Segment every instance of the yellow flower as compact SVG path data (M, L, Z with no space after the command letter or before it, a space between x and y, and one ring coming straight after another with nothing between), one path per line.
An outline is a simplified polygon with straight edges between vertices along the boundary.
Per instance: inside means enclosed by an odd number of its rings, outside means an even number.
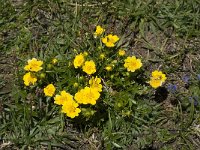
M152 87L156 89L157 88L161 86L162 84L163 83L159 80L155 80L153 79L149 81L149 83Z
M161 86L162 86L162 85L165 81L167 79L165 74L161 73L163 72L161 71L156 70L152 72L152 76L149 82L149 83L153 88L157 88Z
M83 71L90 75L96 72L96 68L95 64L93 60L89 60L91 61L86 61L82 69L83 69Z
M101 26L97 25L99 26L96 26L96 30L94 34L95 39L96 37L101 35L101 34L106 30L101 27Z
M52 64L56 64L58 61L55 57L52 61Z
M119 39L120 38L116 35L109 34L107 37L109 41L109 42L116 43Z
M125 54L125 50L121 49L118 51L119 56L124 56Z
M50 85L47 85L44 89L45 96L50 96L51 98L54 94L56 89L55 88L53 84L48 84Z
M95 89L87 87L85 87L84 90L84 96L88 104L90 104L95 105L96 103L96 102L100 96L100 93Z
M30 74L32 73L29 72L27 73L23 76L24 83L27 87L28 86L31 84L33 84L34 85L37 80L37 78Z
M140 69L142 65L141 60L140 59L136 59L136 57L134 56L130 57L128 57L124 60L125 62L124 67L127 68L128 71L135 72L135 70Z
M75 100L80 104L87 104L86 100L84 98L85 93L84 95L84 89L82 89L76 93L74 97Z
M96 103L96 102L100 96L100 94L96 89L88 87L84 87L86 88L80 90L80 91L75 94L75 97L74 97L77 102L81 104L90 104L95 105Z
M102 39L102 42L108 47L114 47L116 45L114 43L107 41L107 37L106 39Z
M78 108L77 107L79 106L78 103L77 104L74 100L70 100L70 101L65 102L62 107L62 111L64 114L65 112L67 116L71 118L73 118L80 115L78 114L82 111Z
M77 68L81 66L82 66L82 65L84 62L85 61L84 56L81 52L78 56L77 54L74 60L74 67Z
M40 61L35 58L30 59L32 60L29 59L28 61L28 65L27 65L23 68L27 71L30 71L37 72L41 70L42 70L41 64L42 66L43 62L44 61Z
M163 82L167 79L165 74L161 73L163 72L161 71L156 70L152 72L152 77L156 79L162 80Z
M95 89L99 92L103 91L102 90L102 85L99 83L101 83L101 79L97 77L94 78L93 76L89 81L90 88L94 88Z
M73 96L65 91L61 91L61 94L60 95L56 95L54 98L55 101L54 102L55 104L62 105L66 102L69 101L73 100Z
M101 39L104 44L108 47L114 47L116 42L119 40L119 37L116 35L109 34L109 35Z
M107 66L104 68L108 71L111 71L112 69L112 67L111 66Z

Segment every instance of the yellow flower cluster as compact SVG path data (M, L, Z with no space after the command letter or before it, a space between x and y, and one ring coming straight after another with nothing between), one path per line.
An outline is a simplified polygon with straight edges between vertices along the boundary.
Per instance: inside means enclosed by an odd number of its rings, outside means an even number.
M83 104L90 104L95 105L97 100L99 99L100 95L99 91L100 93L102 90L101 79L97 77L94 78L93 76L89 81L89 83L90 87L86 87L83 89L82 89L75 94L75 99L78 103Z
M56 95L54 98L54 103L58 105L62 105L62 111L64 114L65 112L68 117L73 118L77 116L79 116L79 114L81 111L79 107L79 104L90 104L95 105L97 100L98 100L100 96L100 92L102 91L101 79L97 77L92 77L89 81L89 83L90 87L86 87L83 89L82 89L75 94L74 99L73 96L69 93L68 93L65 91L64 90L60 92L60 95ZM50 86L49 87L53 85L49 85L46 87L46 89L48 94L50 92L52 95L51 90L49 92L47 89L48 89L47 87Z
M80 115L79 114L81 111L80 107L82 104L89 105L87 104L95 105L100 97L103 87L101 83L101 78L95 77L91 77L88 84L83 88L78 91L73 95L64 90L60 91L60 93L54 96L56 90L55 86L53 84L49 84L43 89L44 95L50 97L54 97L54 103L61 106L61 112L66 114L68 117L73 118ZM111 56L109 52L105 52L102 46L99 46L99 55L96 61L100 59L105 61L102 66L106 71L111 71L118 67L118 64L121 64L121 62L124 61L124 66L127 71L134 72L142 67L141 59L138 59L134 56L129 56L122 60L119 59L124 57L120 57L126 55L126 51L122 49L117 49L117 55ZM95 63L92 59L88 60L90 57L87 51L85 51L77 55L76 55L73 61L74 68L81 68L83 72L90 76L96 72L100 74L101 71L97 72ZM28 64L24 68L24 70L28 71L23 77L24 83L26 86L33 85L38 81L36 77L38 71L42 70L43 61L38 60L35 58L30 59L32 60L28 60ZM166 79L166 75L161 72L162 71L155 70L152 74L149 84L154 88L158 88L160 86L164 83ZM119 38L117 35L109 34L102 38L100 38L101 42L105 44L106 47L114 47L119 40ZM97 26L93 37L101 36L105 30L101 26ZM79 89L79 83L76 82L72 84L75 89ZM56 66L58 60L55 58L52 60L50 65L54 64ZM40 74L40 79L45 77L46 72L41 76ZM83 81L84 77L82 74L79 81ZM114 76L114 74L111 74L111 80ZM73 63L69 62L69 66ZM111 58L106 58L106 56L110 57ZM116 56L117 58L111 59ZM59 63L57 66L61 65ZM82 82L80 84L82 86Z
M119 41L119 37L116 35L108 34L108 35L102 38L101 39L102 43L103 43L108 47L114 47L116 42ZM96 38L98 36L102 35L105 30L106 29L102 28L99 24L97 27L96 25L96 31L94 33L94 38Z
M73 118L77 116L78 116L81 111L79 107L78 109L79 104L74 101L73 96L65 91L61 91L61 94L60 95L56 95L54 98L55 101L53 102L58 105L62 105L62 109L61 112L66 113L67 116L71 118Z
M85 87L85 88L80 90L80 91L75 94L75 99L78 103L83 104L90 104L95 105L97 100L100 96L100 94L96 89L89 87Z
M142 66L141 60L140 59L136 59L136 57L134 56L130 57L128 57L124 60L125 62L124 67L127 68L128 71L135 72L135 70L140 69Z
M117 35L108 34L110 35L108 35L105 37L101 39L104 44L108 47L114 47L116 42L120 39L119 38Z
M87 61L85 61L84 54L80 53L79 55L76 55L73 64L74 62L74 67L77 68L82 66L82 70L88 74L89 75L90 75L96 72L96 66L93 60Z
M161 73L163 72L161 71L156 70L152 72L152 76L149 82L149 83L152 87L156 89L157 88L161 86L162 86L162 85L165 81L167 79L165 74Z
M25 84L27 86L34 85L36 83L37 79L31 72L38 72L38 71L42 70L42 67L41 67L43 63L43 61L40 61L35 58L30 59L32 60L28 60L28 66L27 64L24 68L24 70L29 71L31 71L27 73L23 76L24 85Z

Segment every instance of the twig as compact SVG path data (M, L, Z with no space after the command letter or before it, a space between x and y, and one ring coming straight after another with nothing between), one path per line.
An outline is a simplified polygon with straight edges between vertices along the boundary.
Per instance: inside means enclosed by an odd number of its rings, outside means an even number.
M94 4L90 4L86 3L84 4L73 3L69 3L70 6L79 7L83 7L81 6L86 7L95 7L99 5L98 3ZM107 4L106 3L106 2L102 2L101 5Z

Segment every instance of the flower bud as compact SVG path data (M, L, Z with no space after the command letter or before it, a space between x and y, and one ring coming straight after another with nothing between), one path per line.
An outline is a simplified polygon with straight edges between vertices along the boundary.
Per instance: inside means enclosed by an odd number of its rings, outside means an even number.
M84 56L88 56L88 52L84 51L83 54Z
M102 48L102 46L99 46L98 49L101 50Z
M51 65L53 64L48 64L47 67L47 69L51 70L53 66Z
M53 65L57 64L58 61L55 57L52 61L52 64L55 64Z
M100 54L100 59L104 59L105 58L105 54L103 53Z
M79 85L76 81L73 86L74 86L76 89Z
M129 117L131 116L131 111L130 110L124 111L122 109L122 114L125 118L126 116Z
M130 76L130 73L128 72L126 72L126 76Z
M118 55L120 56L124 56L125 54L125 50L121 49L118 51Z
M122 107L122 103L118 102L117 105L118 108L121 108Z
M32 110L35 110L37 108L34 106L32 106Z
M91 112L91 116L95 114L97 112L95 110L91 110L90 114Z
M42 73L39 75L40 79L44 79L46 76L46 74L44 73Z
M77 53L77 50L75 49L72 50L76 53Z
M85 78L82 76L80 76L79 79L81 81Z
M112 67L111 66L107 66L104 68L108 71L111 71L112 69Z
M69 68L72 64L69 60L68 65Z
M84 117L89 118L93 115L94 115L94 114L96 111L89 108L82 108L81 111Z
M114 75L111 75L110 78L113 79L114 77Z
M112 63L112 64L116 64L117 62L117 60L113 60Z

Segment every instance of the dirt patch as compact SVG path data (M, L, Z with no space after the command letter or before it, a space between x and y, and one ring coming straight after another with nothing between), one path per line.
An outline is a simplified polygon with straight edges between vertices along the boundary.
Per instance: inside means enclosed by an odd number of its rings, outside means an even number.
M7 53L0 53L0 95L2 95L10 93L12 88L14 75L13 73L14 69L14 59L11 55L9 56L5 54Z

